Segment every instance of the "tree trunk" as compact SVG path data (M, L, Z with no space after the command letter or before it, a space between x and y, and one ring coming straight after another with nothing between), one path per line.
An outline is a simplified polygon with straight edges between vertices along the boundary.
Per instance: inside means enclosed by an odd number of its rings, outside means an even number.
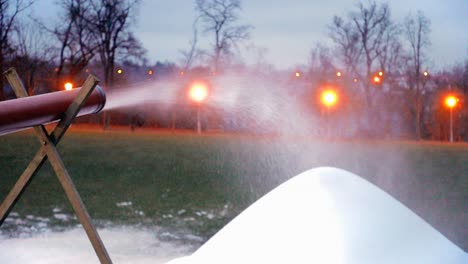
M417 96L415 114L415 124L416 140L420 140L421 138L421 103L420 96Z
M4 90L3 89L5 84L4 77L3 73L5 69L4 68L4 57L1 50L0 49L0 75L1 73L0 80L0 101L4 100L5 98L4 94ZM1 49L1 45L0 48Z
M173 110L171 114L171 129L174 130L176 129L176 113L175 111L177 110Z
M220 55L221 50L218 48L217 47L215 55L214 70L215 73L218 73L219 69L219 65Z
M107 94L108 93L110 85L110 68L108 63L106 63L104 69L104 90ZM103 111L102 114L102 122L103 128L104 130L108 130L110 126L110 116L108 112L107 111Z

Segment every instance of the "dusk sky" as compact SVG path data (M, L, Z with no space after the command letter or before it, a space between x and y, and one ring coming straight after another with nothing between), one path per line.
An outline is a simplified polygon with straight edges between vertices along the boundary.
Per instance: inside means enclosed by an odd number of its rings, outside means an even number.
M279 68L287 69L302 64L307 64L311 49L315 43L331 43L327 35L327 25L331 22L334 15L345 16L360 1L331 0L323 1L301 0L250 0L242 1L243 7L239 23L252 25L251 39L245 42L241 51L243 59L248 62L252 62L256 60L248 47L255 47L267 50L265 56L267 61ZM180 62L181 57L180 50L188 49L190 40L192 36L192 24L195 18L194 1L186 0L143 0L139 9L135 29L137 35L148 52L149 62L164 61ZM433 67L438 68L452 65L456 62L463 62L468 56L468 1L464 0L431 1L417 0L394 0L389 2L393 20L397 22L402 22L404 18L410 11L414 13L420 9L431 21L431 38L432 44L430 57ZM54 9L53 4L56 0L42 0L35 4L35 13L49 13ZM199 39L199 48L208 49L211 42L211 36L200 32Z

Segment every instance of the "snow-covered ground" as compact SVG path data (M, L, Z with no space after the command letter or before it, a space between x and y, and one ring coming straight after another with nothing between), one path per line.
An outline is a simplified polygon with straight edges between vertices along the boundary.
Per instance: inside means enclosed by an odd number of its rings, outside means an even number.
M171 262L176 264L211 263L360 263L422 263L426 264L447 263L460 264L468 263L468 255L414 213L383 191L361 178L349 172L333 168L318 168L301 174L281 185L253 204L196 251L202 239L187 233L175 233L155 228L129 226L125 227L109 227L98 230L114 263L164 263L179 256L190 256ZM48 220L32 216L21 218L14 214L10 221L18 225L25 221L37 222L36 230L31 230L27 235L11 238L0 234L0 263L28 263L99 263L83 230L77 227L60 232L51 231L47 227ZM70 218L57 209L54 213L54 218L64 222ZM122 202L117 206L125 207L132 206L130 202ZM211 217L208 212L199 212L195 215Z
M99 262L83 229L77 227L63 232L42 231L44 232L30 234L16 238L10 238L0 237L0 263L5 264L64 264L100 263ZM200 242L198 237L188 234L183 237L179 234L172 234L166 231L154 230L146 228L128 227L108 227L110 228L99 229L98 231L114 263L127 263L131 264L150 263L164 263L176 257L190 254L194 249L194 245Z

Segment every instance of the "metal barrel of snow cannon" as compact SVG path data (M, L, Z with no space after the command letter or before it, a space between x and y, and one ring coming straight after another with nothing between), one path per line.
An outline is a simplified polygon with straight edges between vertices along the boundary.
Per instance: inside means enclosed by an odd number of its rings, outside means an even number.
M4 101L0 101L0 135L11 133L16 131L43 124L54 122L59 120L76 97L81 88L77 88L70 91L61 91L38 95L26 97ZM101 112L100 111L104 108L106 100L105 92L98 85L90 95L78 114L80 116Z

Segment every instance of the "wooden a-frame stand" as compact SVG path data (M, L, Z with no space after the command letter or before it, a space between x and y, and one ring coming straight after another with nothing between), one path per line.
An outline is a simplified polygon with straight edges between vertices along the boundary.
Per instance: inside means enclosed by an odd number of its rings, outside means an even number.
M48 158L58 179L88 237L101 263L112 263L108 253L103 243L91 221L91 219L70 177L56 148L56 146L59 142L75 118L88 97L97 85L99 80L91 74L87 79L76 97L66 111L52 133L49 134L43 125L35 126L34 129L37 137L42 145L23 173L0 206L0 227L35 175ZM15 70L11 68L4 73L13 90L18 98L28 96L26 91L20 79Z

